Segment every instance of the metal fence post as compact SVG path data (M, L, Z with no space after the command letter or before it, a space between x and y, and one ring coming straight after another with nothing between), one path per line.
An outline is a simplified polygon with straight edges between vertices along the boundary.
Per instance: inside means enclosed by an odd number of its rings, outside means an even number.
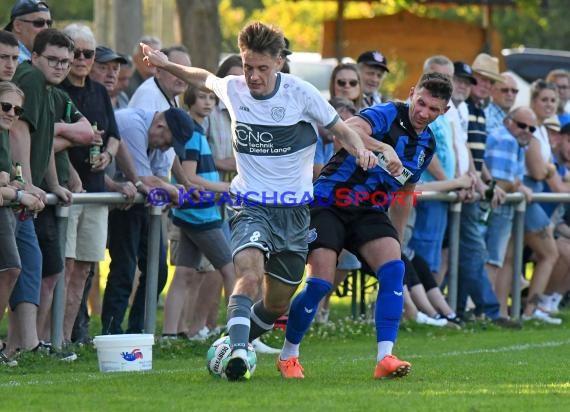
M156 327L156 318L158 295L158 290L159 252L161 237L161 229L162 207L153 205L150 209L150 217L148 237L147 263L146 280L145 311L145 333L154 334Z
M66 298L65 293L65 251L67 235L67 230L69 211L70 207L64 206L56 206L57 227L59 239L61 255L61 258L64 264L62 272L58 274L58 280L55 289L52 303L51 324L51 342L54 347L58 349L62 348L63 338L63 323L64 319Z
M524 199L515 205L515 211L513 225L513 269L512 294L512 311L511 316L516 319L520 318L521 310L521 280L520 276L524 269L522 265L524 241L524 220L526 208L526 203Z
M449 254L448 258L449 262L448 273L448 302L452 310L456 312L457 306L458 280L458 264L459 254L460 232L460 223L462 203L458 202L452 202L449 206L449 217L448 221L449 235Z

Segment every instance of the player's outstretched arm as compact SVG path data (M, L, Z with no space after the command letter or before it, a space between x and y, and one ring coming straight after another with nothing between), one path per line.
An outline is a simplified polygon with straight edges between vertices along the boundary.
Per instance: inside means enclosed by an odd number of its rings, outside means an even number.
M356 157L358 164L365 170L376 166L377 162L376 155L370 150L366 148L363 142L355 131L350 128L340 119L331 129L334 135L349 153Z
M144 58L148 65L160 68L172 74L181 79L198 87L204 87L206 80L209 76L216 76L205 69L180 65L169 61L167 56L159 50L155 50L143 43L139 43L145 57Z
M382 167L386 169L393 176L398 176L402 173L403 169L402 163L394 150L391 146L371 137L372 131L370 124L360 117L354 116L347 120L346 125L350 130L356 133L359 139L364 145L366 149L384 154ZM377 159L375 161L377 164Z

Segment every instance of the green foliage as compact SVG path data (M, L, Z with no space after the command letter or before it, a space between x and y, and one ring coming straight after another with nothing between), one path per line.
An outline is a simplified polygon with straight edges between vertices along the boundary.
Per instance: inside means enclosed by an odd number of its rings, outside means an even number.
M50 7L52 18L57 21L71 21L76 20L90 21L94 19L93 0L47 0L46 2ZM9 21L11 9L17 0L0 0L0 23L2 27Z

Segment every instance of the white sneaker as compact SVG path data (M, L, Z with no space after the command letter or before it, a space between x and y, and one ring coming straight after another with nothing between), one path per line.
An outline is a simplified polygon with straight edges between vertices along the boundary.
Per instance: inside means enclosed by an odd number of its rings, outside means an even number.
M273 348L267 345L260 340L260 338L257 338L251 342L254 348L256 353L265 354L278 354L282 351L279 349Z
M196 334L188 338L191 341L205 342L210 336L209 334L210 330L205 326L203 328L199 330Z
M315 322L321 324L325 324L328 322L329 318L329 310L324 310L326 309L319 308L315 320Z
M428 325L441 327L446 326L448 322L447 319L443 318L438 318L440 319L433 318L424 313L420 311L419 310L416 316L416 322L420 324L426 324Z
M548 314L543 311L539 309L535 309L535 310L532 315L528 316L523 315L522 318L524 321L535 320L554 325L559 325L562 323L562 319L549 316Z

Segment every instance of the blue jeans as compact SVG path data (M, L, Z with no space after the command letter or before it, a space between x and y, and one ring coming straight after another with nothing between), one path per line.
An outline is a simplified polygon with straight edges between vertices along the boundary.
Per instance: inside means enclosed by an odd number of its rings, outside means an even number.
M499 316L499 304L485 269L485 263L487 258L486 243L480 228L479 221L480 212L479 207L479 202L473 203L464 203L462 207L460 225L459 263L458 268L458 287L457 314L463 314L468 296L470 296L476 306L476 314L484 314L491 319L497 319Z
M439 272L441 263L441 255L443 244L443 240L446 232L448 217L448 203L439 201L427 201L423 202L419 202L416 207L416 217L414 229L408 247L427 262L432 273Z
M40 300L40 291L42 276L42 256L37 237L33 220L30 216L23 221L17 219L15 235L17 246L21 261L21 271L17 281L14 287L9 301L10 307L13 311L19 303L31 303L39 306Z
M149 220L148 210L142 205L136 204L128 211L114 210L109 213L109 231L108 248L111 259L110 270L104 295L102 309L102 334L119 334L123 333L121 325L128 306L128 300L131 293L137 263L141 274L139 283L129 315L127 333L142 333L144 329L146 283L147 247ZM159 253L158 293L159 295L163 289L167 278L166 253L161 239L157 253Z

